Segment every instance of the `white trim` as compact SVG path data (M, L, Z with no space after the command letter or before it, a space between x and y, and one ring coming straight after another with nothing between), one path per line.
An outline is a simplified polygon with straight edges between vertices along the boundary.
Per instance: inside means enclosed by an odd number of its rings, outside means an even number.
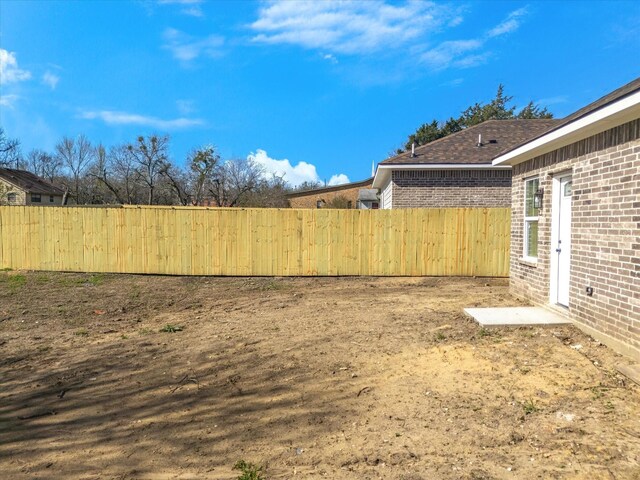
M560 205L561 185L562 180L573 177L573 170L566 170L562 172L554 174L552 182L551 230L550 243L549 282L549 302L553 305L560 305L557 303L558 291L558 271L559 267L558 260L558 256L555 251L558 246Z
M522 206L523 210L523 243L522 258L526 261L532 263L537 263L539 256L539 221L540 215L532 216L527 216L527 183L537 180L538 182L538 188L540 188L541 179L538 175L530 177L524 179L524 201ZM529 256L528 252L529 248L528 239L529 238L528 231L529 224L534 222L537 224L538 232L536 251L538 252L538 256L535 257Z
M381 190L381 201L379 207L381 209L392 209L392 183L390 179L387 183Z
M374 179L372 184L373 188L381 188L391 176L391 171L396 170L510 170L512 166L506 165L497 166L489 163L487 164L379 164L376 170Z
M506 165L516 165L536 156L541 155L565 146L640 117L640 90L565 125L500 156L493 160L493 166Z
M558 233L557 228L559 212L559 180L565 176L561 174L557 175L554 174L552 181L552 195L550 239L549 250L550 257L549 268L549 302L552 306L556 304L557 296L557 284L558 262L555 250L557 246Z
M463 169L503 170L507 170L511 168L510 166L496 166L489 163L483 164L380 164L377 169L406 170L440 170Z

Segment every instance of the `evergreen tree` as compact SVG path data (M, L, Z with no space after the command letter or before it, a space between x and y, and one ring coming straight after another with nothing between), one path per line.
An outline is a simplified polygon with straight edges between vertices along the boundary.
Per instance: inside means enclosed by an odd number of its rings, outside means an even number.
M536 119L541 118L546 119L553 118L553 114L545 107L537 106L532 100L518 112L516 106L510 105L513 97L505 94L504 87L501 83L494 98L487 104L475 103L463 111L457 119L452 117L443 123L434 120L419 127L415 132L408 136L404 149L398 149L396 153L410 150L413 143L417 146L423 145L483 122L488 120L499 119Z

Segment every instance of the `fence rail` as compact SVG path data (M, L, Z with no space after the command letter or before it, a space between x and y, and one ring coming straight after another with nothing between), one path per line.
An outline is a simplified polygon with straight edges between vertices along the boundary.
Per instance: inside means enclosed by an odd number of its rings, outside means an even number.
M106 208L1 206L0 211L0 267L30 270L236 276L321 276L358 275L389 276L509 276L510 209L505 208L470 208L377 210L221 209L166 207L110 207Z

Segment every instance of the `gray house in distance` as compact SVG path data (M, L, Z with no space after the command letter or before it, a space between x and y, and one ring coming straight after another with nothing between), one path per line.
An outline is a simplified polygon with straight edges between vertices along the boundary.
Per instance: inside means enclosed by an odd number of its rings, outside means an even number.
M380 208L493 207L509 207L511 200L511 167L507 165L492 165L492 159L500 153L538 135L558 123L558 120L540 119L509 119L488 121L416 148L414 152L405 152L383 161L378 165L372 186L380 191Z
M53 185L44 179L28 171L15 169L0 168L0 205L62 205L65 191Z

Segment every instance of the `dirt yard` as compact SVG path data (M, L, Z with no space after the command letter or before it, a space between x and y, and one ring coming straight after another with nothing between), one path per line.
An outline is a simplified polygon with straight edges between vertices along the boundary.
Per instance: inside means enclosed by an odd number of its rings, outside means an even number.
M5 479L232 479L240 474L231 468L240 459L263 466L263 478L396 479L640 479L640 389L616 373L613 366L626 360L572 327L481 330L463 315L462 306L519 305L507 292L507 280L446 278L394 279L368 278L284 279L256 278L196 278L0 272L0 476Z

